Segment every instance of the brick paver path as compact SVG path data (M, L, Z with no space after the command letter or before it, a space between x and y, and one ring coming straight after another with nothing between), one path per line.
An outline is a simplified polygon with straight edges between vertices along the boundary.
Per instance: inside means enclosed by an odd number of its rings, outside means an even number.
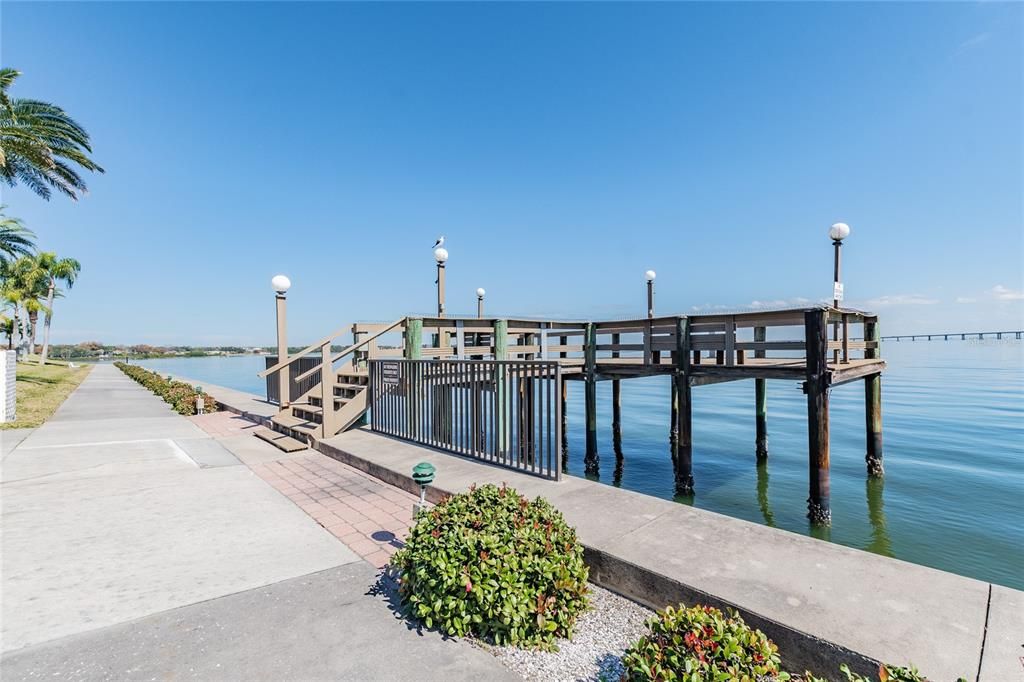
M224 411L208 414L186 417L212 436L217 439L250 433L259 427L259 425L231 412Z
M412 521L412 509L418 498L315 451L311 450L289 455L282 452L281 458L275 461L248 464L256 474L291 500L336 537L373 565L381 567L387 564L392 554L399 549ZM217 439L249 433L255 424L228 411L191 417L192 421Z

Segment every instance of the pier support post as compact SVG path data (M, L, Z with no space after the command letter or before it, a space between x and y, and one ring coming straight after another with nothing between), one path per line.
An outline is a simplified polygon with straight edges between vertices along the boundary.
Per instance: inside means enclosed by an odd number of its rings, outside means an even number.
M679 430L679 401L677 389L675 380L670 384L670 427L669 440L670 444L674 444L678 440Z
M569 450L568 439L567 402L568 392L568 381L563 378L561 382L560 405L561 435L561 441L560 445L562 453L562 463L563 471L568 471Z
M874 374L865 378L866 447L865 460L869 477L880 477L884 476L881 400L881 374Z
M676 366L672 378L672 392L673 410L676 416L676 436L672 443L672 456L675 467L675 483L676 493L680 495L692 495L694 491L694 481L692 467L692 408L690 370L691 356L689 322L688 318L678 318L676 326Z
M672 446L675 465L675 483L676 493L680 495L692 495L694 491L694 481L692 469L692 404L690 379L686 374L677 373L673 376L674 392L677 397L679 409L678 414L678 436Z
M814 310L805 313L806 368L805 389L808 405L809 481L808 516L814 524L827 525L831 524L830 499L829 418L829 397L830 375L827 364L828 332L828 310Z
M621 438L621 385L618 379L612 381L612 425L613 437Z
M767 402L766 379L755 379L756 443L755 441L756 453L757 462L765 461L768 457L767 414Z
M494 376L495 403L494 420L495 437L497 441L497 450L501 456L506 456L509 445L509 433L506 418L509 397L506 382L506 366L498 364L495 369ZM493 337L494 359L500 362L508 359L508 320L495 320L493 327Z
M755 409L756 429L755 444L757 461L761 462L768 457L767 408L767 379L755 379ZM766 340L766 327L754 327L754 341L763 344ZM762 349L755 349L754 358L766 358L766 351Z
M612 425L613 439L621 439L621 383L619 379L612 379ZM620 342L620 334L612 334L612 345L617 346ZM614 359L620 356L619 351L612 351L611 355Z
M873 477L880 477L884 475L883 454L881 399L881 373L865 376L866 465L868 476ZM881 355L879 329L877 318L866 318L864 325L864 333L865 341L875 343L874 347L865 348L865 359L878 359Z
M585 406L586 436L585 473L597 474L599 470L599 461L597 440L596 391L596 329L593 323L586 324L584 352L585 356Z
M405 381L405 392L407 423L408 433L415 437L419 437L419 411L422 387L422 375L419 368L414 365L409 368ZM404 339L403 357L408 360L419 360L422 356L422 318L410 318L406 320Z

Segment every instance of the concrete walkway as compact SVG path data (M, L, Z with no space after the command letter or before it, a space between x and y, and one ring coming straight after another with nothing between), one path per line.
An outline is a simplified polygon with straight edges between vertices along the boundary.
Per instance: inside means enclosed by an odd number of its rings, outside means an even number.
M2 631L0 675L3 679L354 679L517 679L490 655L466 643L414 631L393 613L390 594L378 586L378 571L287 498L258 477L243 461L259 466L280 460L282 453L248 435L214 437L111 366L97 366L48 423L21 438L3 438L2 495Z

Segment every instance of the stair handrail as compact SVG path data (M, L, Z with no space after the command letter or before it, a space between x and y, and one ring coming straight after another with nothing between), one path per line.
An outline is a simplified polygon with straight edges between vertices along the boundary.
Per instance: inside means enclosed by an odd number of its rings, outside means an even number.
M358 342L341 351L330 359L331 364L346 356L394 329L405 322L406 318L403 317L396 320L387 326ZM294 381L298 382L321 370L322 366L317 366L295 377ZM325 379L322 377L321 382Z
M295 354L289 356L287 360L278 362L277 364L262 371L257 374L258 377L263 378L284 368L313 351L319 349L325 344L350 331L351 325L340 329L310 345Z

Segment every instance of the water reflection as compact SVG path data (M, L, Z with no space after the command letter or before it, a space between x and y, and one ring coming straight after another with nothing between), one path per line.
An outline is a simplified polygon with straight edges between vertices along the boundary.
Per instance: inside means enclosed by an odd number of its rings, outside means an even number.
M831 542L831 526L824 526L808 522L808 534L812 537L829 542Z
M612 484L616 487L621 487L624 463L624 457L622 449L622 440L621 433L617 428L613 432L613 448L615 456L615 468L613 472L613 477Z
M769 476L767 459L759 459L757 465L757 484L756 488L758 505L764 520L765 524L771 527L775 527L774 515L771 510L768 497Z
M885 556L891 557L895 556L892 547L891 539L888 533L884 508L884 478L868 477L865 484L869 521L872 527L871 540L865 549L871 552Z

